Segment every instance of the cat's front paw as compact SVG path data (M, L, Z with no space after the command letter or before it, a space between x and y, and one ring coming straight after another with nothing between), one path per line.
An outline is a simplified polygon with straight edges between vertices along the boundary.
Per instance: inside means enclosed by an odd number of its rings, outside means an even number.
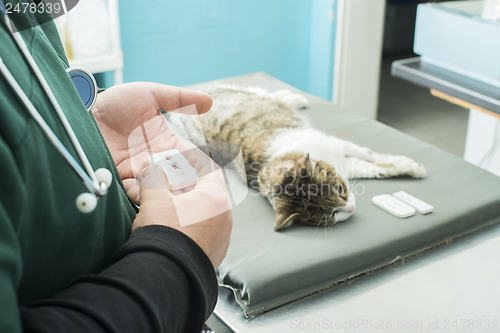
M292 92L288 90L280 90L273 93L273 95L279 100L290 107L294 109L301 109L306 108L309 106L309 102L306 97L300 94L297 94Z

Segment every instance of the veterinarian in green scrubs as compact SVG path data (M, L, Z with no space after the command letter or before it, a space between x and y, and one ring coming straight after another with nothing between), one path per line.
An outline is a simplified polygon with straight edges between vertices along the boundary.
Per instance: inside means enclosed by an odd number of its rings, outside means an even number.
M159 108L168 109L194 104L199 112L206 112L212 103L208 96L172 87L144 83L118 86L98 94L95 117L87 111L66 72L68 64L53 21L20 32L31 54L62 108L93 168L108 168L114 177L107 194L100 198L94 211L85 214L76 209L75 198L87 190L73 170L49 141L5 78L0 77L0 332L42 331L87 332L198 332L215 305L217 290L214 268L220 264L228 246L232 220L230 211L196 225L181 227L172 222L176 216L169 205L172 197L166 187L166 180L160 168L148 167L141 175L140 212L137 216L133 200L138 199L139 187L127 172L127 158L118 161L123 140L119 132L122 122L154 116ZM5 23L5 4L16 5L22 1L3 1L3 10L0 14L0 56L8 69L31 102L67 150L80 162L74 147L54 110L53 105L37 80ZM48 21L45 13L16 15L13 19L18 27ZM162 184L162 189L152 189L144 184ZM114 162L123 162L117 169ZM199 200L213 200L207 196ZM191 197L196 198L196 187ZM130 183L121 182L128 177Z

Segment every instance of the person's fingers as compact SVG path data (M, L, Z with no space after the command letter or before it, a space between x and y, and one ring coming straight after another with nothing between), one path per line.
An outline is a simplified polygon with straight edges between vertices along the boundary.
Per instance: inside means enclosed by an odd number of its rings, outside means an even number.
M172 111L193 105L195 106L197 115L208 112L212 106L213 102L211 97L206 93L195 91L189 89L159 84L154 88L154 95L161 109L165 111Z
M123 179L122 182L124 188L128 198L132 202L137 205L141 204L140 203L140 188L138 183L136 179L134 178L129 178L127 179Z

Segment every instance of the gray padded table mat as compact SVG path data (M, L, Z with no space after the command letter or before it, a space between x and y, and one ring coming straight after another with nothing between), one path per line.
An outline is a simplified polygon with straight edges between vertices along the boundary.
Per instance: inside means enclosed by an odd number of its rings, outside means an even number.
M234 227L228 255L218 270L218 277L221 284L233 290L236 300L249 318L284 304L331 287L337 283L379 268L500 221L500 178L468 163L462 159L402 133L376 121L342 110L331 103L306 94L311 103L309 108L304 111L317 129L370 148L381 153L406 155L421 163L427 168L428 174L425 179L400 178L379 180L358 179L351 183L351 187L357 194L357 209L353 216L345 222L326 228L316 228L308 226L295 226L283 232L273 232L274 213L268 202L256 192L250 192L245 200L233 209ZM435 211L427 215L420 214L404 219L394 217L372 204L371 199L374 195L404 190L435 206ZM295 89L263 73L217 81L245 86L259 86L270 90L285 89Z

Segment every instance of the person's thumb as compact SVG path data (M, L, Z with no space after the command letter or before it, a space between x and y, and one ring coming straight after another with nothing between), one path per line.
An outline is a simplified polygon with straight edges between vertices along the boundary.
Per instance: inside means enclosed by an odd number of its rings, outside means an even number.
M149 225L165 225L173 227L178 227L178 220L173 199L166 176L160 166L152 165L143 170L137 177L140 184L140 202L139 213L131 229L133 230L138 227Z
M165 195L170 196L169 186L167 178L163 170L160 166L152 164L141 171L137 178L139 182L140 188L140 207L144 203L148 203L157 201L160 197Z

